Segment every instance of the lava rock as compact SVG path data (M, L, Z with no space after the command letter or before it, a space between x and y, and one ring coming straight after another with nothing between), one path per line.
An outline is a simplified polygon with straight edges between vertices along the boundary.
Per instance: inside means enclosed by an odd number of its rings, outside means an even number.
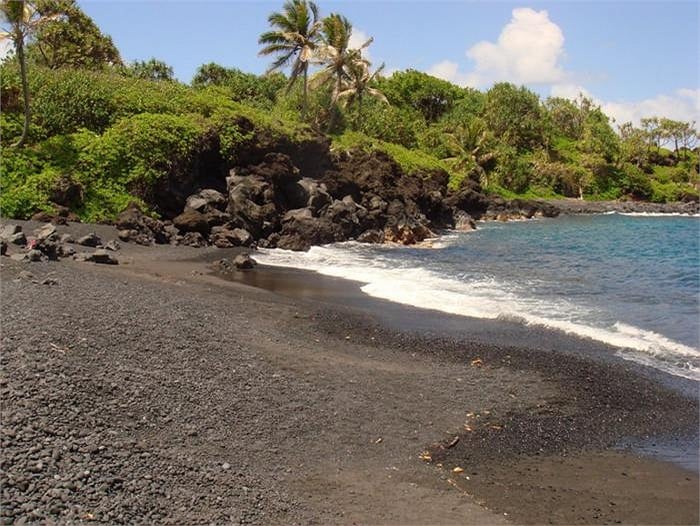
M118 264L118 260L113 256L103 249L98 249L93 253L80 253L75 255L74 257L77 261L88 262L93 262L99 264L105 264L114 265Z
M18 225L14 224L8 224L3 226L0 232L0 238L7 239L16 234L22 232L22 227Z
M101 239L94 233L90 233L86 235L77 239L76 243L83 246L96 247L102 244Z
M10 243L20 246L25 246L27 243L27 239L24 233L20 231L20 232L14 234L7 239Z
M196 232L206 236L210 233L211 227L204 214L194 209L186 208L183 213L177 216L173 219L173 223L178 230L185 233L191 233Z
M233 263L236 268L240 270L246 270L254 268L257 264L249 255L245 254L239 254L234 258Z

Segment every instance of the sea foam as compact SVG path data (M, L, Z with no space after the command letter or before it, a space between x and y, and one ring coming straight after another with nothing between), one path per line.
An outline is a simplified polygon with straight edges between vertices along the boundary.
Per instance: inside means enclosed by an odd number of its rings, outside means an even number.
M328 246L313 247L307 252L294 252L282 250L261 250L257 258L262 264L308 269L325 275L348 279L361 283L361 290L370 296L410 306L477 318L510 321L557 330L569 334L602 342L617 348L619 356L686 378L700 380L700 351L657 333L619 322L600 324L580 307L564 299L530 297L525 290L491 277L480 279L462 279L458 276L446 276L432 270L403 263L398 253L403 248L395 248L382 255L375 252L371 246L352 242ZM454 238L443 239L443 246L450 244Z

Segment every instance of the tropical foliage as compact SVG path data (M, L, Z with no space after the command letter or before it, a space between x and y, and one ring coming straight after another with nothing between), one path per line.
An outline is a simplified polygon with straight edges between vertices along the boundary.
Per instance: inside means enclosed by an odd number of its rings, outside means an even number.
M69 206L85 220L111 219L132 200L145 202L160 178L207 169L225 170L239 162L255 140L301 143L321 134L329 135L334 150L384 151L406 171L447 172L454 190L469 180L479 183L485 191L512 197L516 195L597 199L635 198L661 202L698 197L698 138L696 124L652 115L638 123L613 123L593 101L582 96L574 100L553 97L543 100L528 88L500 82L484 92L459 86L412 69L383 75L383 66L373 67L366 54L371 38L354 48L352 22L337 12L324 17L310 0L290 0L269 17L270 30L260 36L261 54L272 57L270 72L261 76L211 62L200 66L189 86L178 81L168 65L154 58L125 65L110 41L72 0L3 1L2 6L5 28L15 51L0 65L0 126L3 148L0 170L0 210L3 215L25 218L40 210L53 210L51 194L58 180L70 179L82 188L80 200Z

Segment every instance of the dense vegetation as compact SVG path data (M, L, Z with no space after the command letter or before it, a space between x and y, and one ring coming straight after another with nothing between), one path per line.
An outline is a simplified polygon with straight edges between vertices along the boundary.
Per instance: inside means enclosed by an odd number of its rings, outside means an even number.
M484 189L507 196L578 197L593 199L634 198L662 202L698 197L698 136L693 124L653 117L643 120L640 129L626 122L614 129L606 115L589 99L540 98L527 88L501 82L485 92L458 86L411 69L384 77L363 57L362 50L349 49L351 23L338 13L322 18L314 5L303 0L292 0L270 17L271 31L261 36L262 52L274 57L270 74L259 76L211 63L201 66L189 86L174 80L171 67L155 59L125 65L111 41L71 0L40 0L33 12L11 17L12 5L25 2L5 0L2 8L17 50L17 34L11 28L21 28L28 97L24 97L20 53L9 56L0 67L2 154L0 208L4 216L26 218L38 211L53 211L56 189L67 181L81 189L69 205L84 221L108 220L132 201L144 198L157 181L178 171L195 170L203 153L215 149L222 162L231 167L256 134L284 138L290 143L298 143L320 134L330 135L334 149L384 150L407 171L447 170L451 186L456 189L466 178L478 181ZM290 76L277 71L291 65ZM25 100L32 111L25 116ZM297 37L287 42L291 29ZM28 126L22 141L25 119Z

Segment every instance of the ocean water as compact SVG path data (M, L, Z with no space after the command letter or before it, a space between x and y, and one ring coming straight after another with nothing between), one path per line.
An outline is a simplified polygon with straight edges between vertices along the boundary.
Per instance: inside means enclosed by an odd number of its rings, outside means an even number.
M360 281L363 292L371 296L409 305L478 318L501 319L551 328L613 345L620 356L683 377L700 380L700 217L605 214L568 216L558 218L503 223L493 222L481 223L475 232L450 233L434 240L431 249L369 245L351 242L313 248L305 254L278 250L261 251L258 258L264 264L304 268L328 275Z

